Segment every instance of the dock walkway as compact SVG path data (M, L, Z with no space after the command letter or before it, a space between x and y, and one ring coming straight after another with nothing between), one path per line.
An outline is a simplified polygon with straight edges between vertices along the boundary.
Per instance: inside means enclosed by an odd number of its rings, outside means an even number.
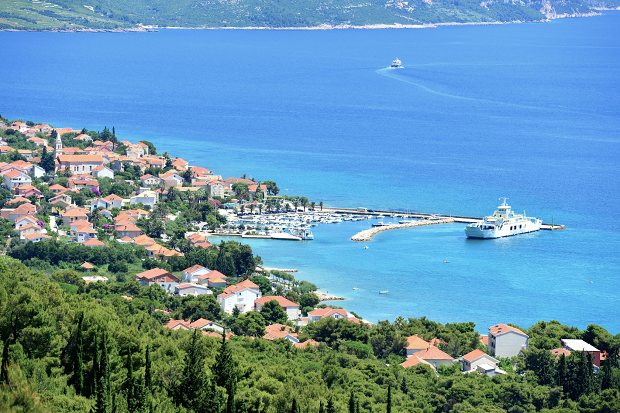
M406 219L432 219L437 220L448 219L452 219L452 222L469 224L470 223L481 221L484 218L478 217L459 216L440 214L436 214L416 212L408 212L393 210L373 210L361 208L324 208L324 212L341 213L381 217L403 217ZM541 227L542 230L562 230L566 229L566 225L551 223L543 223Z
M360 232L352 236L350 240L361 242L370 241L374 235L378 234L378 233L390 230L417 227L422 226L442 224L452 223L456 221L452 218L448 217L447 218L435 219L427 219L401 224L396 224L386 225L378 227L374 227Z

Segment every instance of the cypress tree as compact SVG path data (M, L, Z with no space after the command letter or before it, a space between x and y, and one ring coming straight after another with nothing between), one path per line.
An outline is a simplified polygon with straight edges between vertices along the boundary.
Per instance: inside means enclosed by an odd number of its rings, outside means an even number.
M106 333L104 331L101 336L101 346L100 344L101 351L99 365L99 371L97 383L96 402L96 413L109 413L111 405L111 391L108 348Z
M565 395L568 391L568 371L566 358L564 354L562 354L559 359L558 364L556 371L556 385L563 388Z
M74 384L77 394L84 394L84 376L83 353L83 321L84 315L82 312L79 317L78 322L76 334L75 347L76 345L74 364L73 368L74 374Z
M194 330L186 355L184 369L177 395L178 401L186 408L195 409L198 403L198 398L202 390L205 383L204 360L198 337L198 330Z
M217 354L215 363L213 366L213 374L216 380L217 385L225 388L227 394L226 413L235 413L235 396L237 377L236 368L231 349L230 349L226 340L226 332L224 331L222 338L222 342L219 353Z
M129 411L136 411L136 405L138 404L136 392L136 388L134 380L134 373L132 357L131 350L127 356L127 374L125 382L126 393L127 405Z
M90 375L91 386L90 391L90 396L96 395L98 390L99 366L99 342L95 338L95 342L94 347L92 358L92 363Z
M349 400L348 409L349 413L356 413L356 405L355 396L353 392L354 391L351 391Z
M356 402L356 413L360 413L360 404L358 399Z
M403 394L408 394L408 386L407 381L405 376L403 376L401 382L400 388Z
M392 384L388 385L387 399L386 408L386 413L391 413L392 403L392 396L391 385Z
M293 398L292 403L291 409L291 413L298 413L299 409L298 410L297 402L296 398Z
M327 413L334 413L336 412L335 407L332 396L331 395L328 399L327 404Z
M613 387L614 383L613 373L613 369L616 365L617 358L615 354L611 353L608 358L608 359L604 361L601 370L601 389L605 390Z
M319 406L319 408L318 413L325 413L324 411L324 407L322 401L320 401Z

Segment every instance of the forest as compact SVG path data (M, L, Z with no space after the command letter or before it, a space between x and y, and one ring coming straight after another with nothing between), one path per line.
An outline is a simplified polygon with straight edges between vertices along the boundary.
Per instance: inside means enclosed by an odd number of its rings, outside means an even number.
M67 269L42 270L29 268L16 259L0 256L0 412L216 412L229 413L290 412L294 413L377 412L620 412L620 370L617 357L620 339L596 324L582 330L553 322L539 322L527 329L531 347L521 356L500 361L508 374L491 378L478 374L461 374L457 364L434 371L425 366L402 369L404 338L411 334L441 338L443 349L455 357L481 345L473 323L440 324L424 318L384 321L371 326L354 324L344 320L324 319L299 332L320 342L320 346L297 350L287 341L268 341L257 337L237 335L225 340L191 331L170 331L161 326L172 317L195 319L203 316L233 327L240 315L223 315L213 297L171 297L157 286L144 287L131 280L85 285ZM609 354L597 374L586 356L579 354L554 359L548 350L560 346L559 338L582 338Z

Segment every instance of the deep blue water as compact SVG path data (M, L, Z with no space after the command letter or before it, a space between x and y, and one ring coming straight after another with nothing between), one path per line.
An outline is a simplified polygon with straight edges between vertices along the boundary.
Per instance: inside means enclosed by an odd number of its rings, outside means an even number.
M96 129L114 125L123 139L150 139L160 148L227 176L244 174L261 179L275 178L284 194L304 193L326 205L388 207L434 212L480 215L492 212L499 196L508 196L516 209L569 227L565 230L484 242L466 241L461 225L423 228L380 234L366 250L348 238L369 223L348 223L318 228L312 243L251 242L268 265L300 268L299 276L351 299L342 304L371 320L426 315L441 322L474 320L482 331L491 323L511 322L526 326L540 319L555 319L582 327L594 322L620 332L620 43L620 12L599 17L517 25L452 27L424 30L264 31L163 31L156 33L0 33L0 42L13 51L0 67L0 114L46 122L61 126ZM396 55L404 62L405 69L384 69ZM391 293L380 297L377 292L386 288Z

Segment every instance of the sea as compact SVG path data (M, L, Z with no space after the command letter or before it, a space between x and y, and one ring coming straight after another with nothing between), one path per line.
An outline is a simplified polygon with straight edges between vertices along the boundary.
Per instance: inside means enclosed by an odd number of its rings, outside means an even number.
M490 215L504 195L518 212L566 225L564 231L546 231L485 242L465 239L462 223L384 232L365 245L350 241L351 235L370 226L368 220L314 227L314 242L248 241L267 266L299 269L297 276L347 300L335 302L373 322L403 317L425 317L442 322L474 321L479 332L500 321L527 327L540 320L555 320L582 328L593 322L620 334L620 42L620 12L606 12L601 16L540 23L443 27L426 29L342 30L162 30L150 33L90 33L0 32L0 41L6 53L0 68L0 115L67 127L97 129L113 126L121 139L151 140L157 148L224 175L276 180L283 195L304 195L327 206L382 208L477 216ZM396 56L402 60L404 69L387 68Z

